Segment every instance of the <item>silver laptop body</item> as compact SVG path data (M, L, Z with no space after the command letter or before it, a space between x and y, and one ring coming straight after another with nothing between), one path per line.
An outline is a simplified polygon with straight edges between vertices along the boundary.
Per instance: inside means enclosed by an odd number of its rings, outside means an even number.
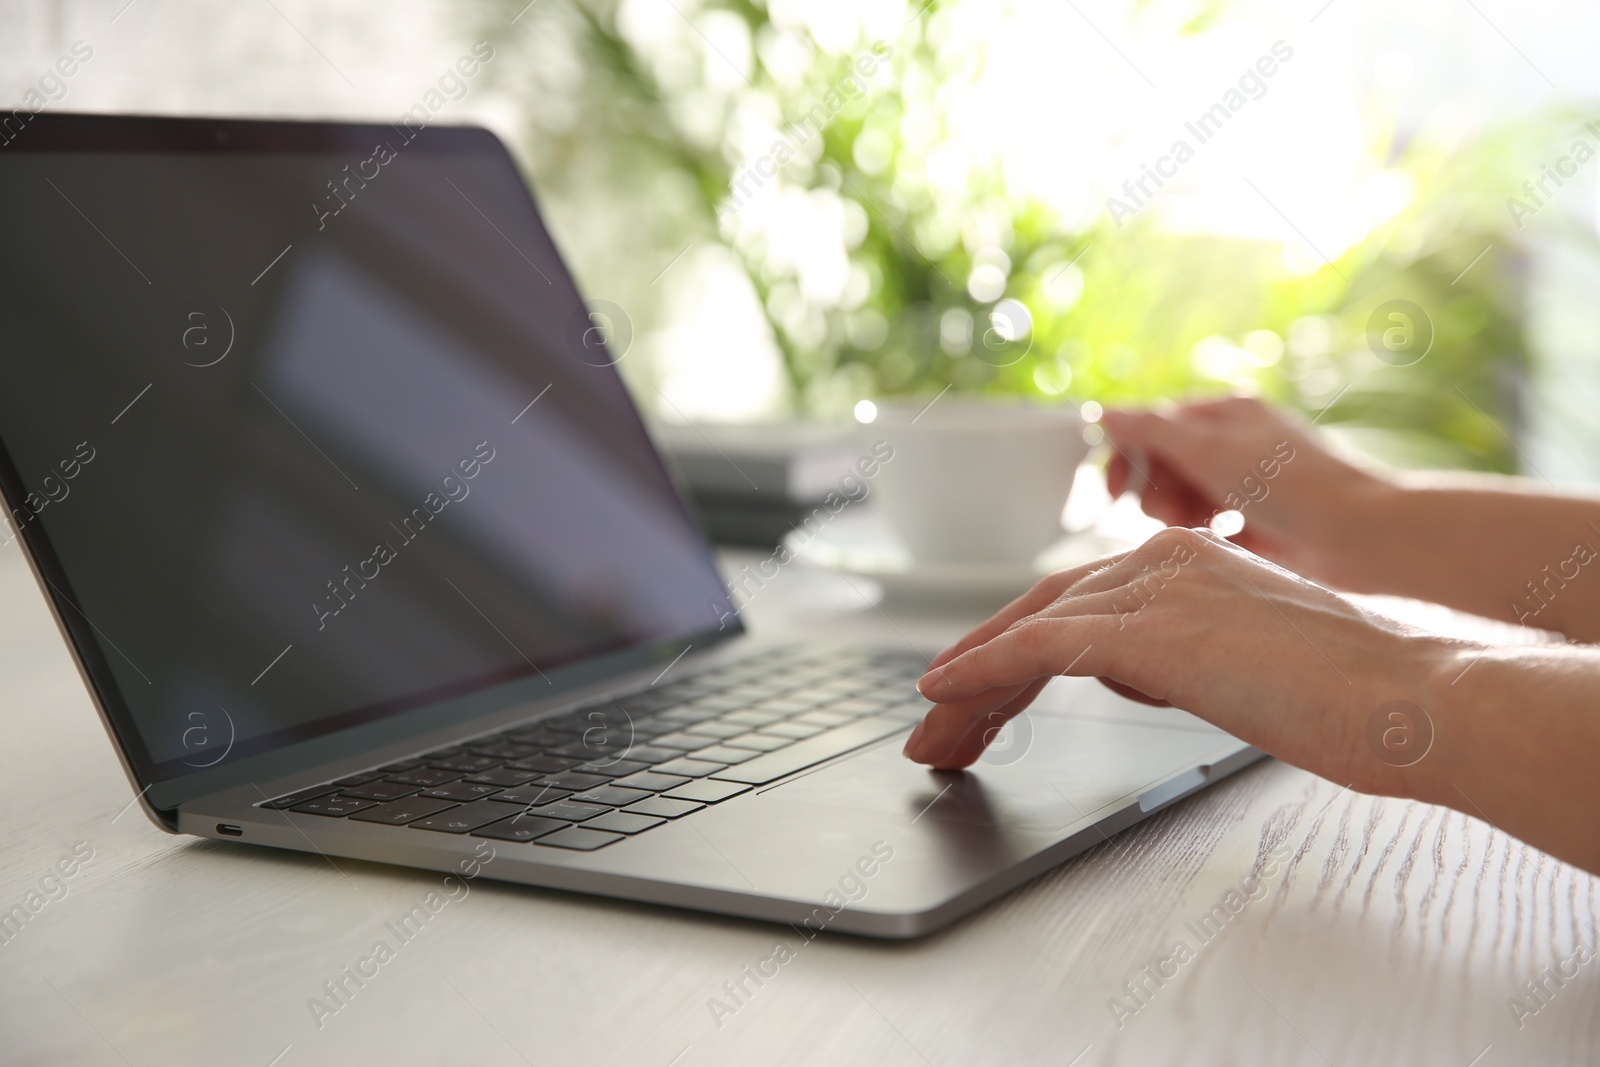
M970 772L932 772L899 756L907 732L928 707L911 688L929 650L774 646L743 634L711 557L621 383L601 313L580 298L504 146L479 129L39 114L0 154L1 355L9 387L0 398L0 479L11 521L150 820L170 831L787 923L798 929L896 938L923 935L1261 756L1189 714L1130 703L1089 680L1058 679Z

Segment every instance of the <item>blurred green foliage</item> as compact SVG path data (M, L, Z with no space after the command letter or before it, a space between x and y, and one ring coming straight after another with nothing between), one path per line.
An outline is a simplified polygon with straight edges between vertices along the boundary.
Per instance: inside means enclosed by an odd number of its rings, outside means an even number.
M782 169L778 183L834 193L860 223L849 261L871 284L851 306L812 305L761 240L717 220L738 174L722 134L745 90L713 95L663 57L641 54L618 27L618 5L608 0L543 0L507 32L503 27L525 0L486 0L481 23L499 48L518 57L496 68L554 63L555 74L524 86L529 124L525 153L537 184L556 191L599 184L615 191L666 254L687 240L727 245L747 272L783 361L793 407L804 414L837 417L861 397L962 391L1132 403L1249 388L1314 413L1321 423L1371 427L1389 439L1385 450L1400 461L1512 471L1518 400L1528 363L1520 303L1521 263L1505 202L1570 116L1454 144L1420 140L1401 146L1389 130L1371 136L1372 158L1410 180L1411 204L1333 261L1299 277L1282 268L1282 247L1267 242L1166 232L1153 211L1142 211L1119 229L1104 211L1074 225L1008 190L1000 173L973 173L962 198L936 197L901 142L902 121L937 70L924 36L913 32L895 40L894 76L843 106L815 139L821 150ZM791 123L848 77L852 57L816 50L801 87L780 89L756 47L747 80L749 93L777 106L779 125ZM1368 321L1379 304L1411 300L1432 320L1433 345L1421 362L1400 368L1379 360L1367 342ZM697 10L740 19L759 46L769 14L757 3L710 0ZM1184 29L1204 29L1220 8L1209 4ZM986 220L982 241L962 233L972 218Z

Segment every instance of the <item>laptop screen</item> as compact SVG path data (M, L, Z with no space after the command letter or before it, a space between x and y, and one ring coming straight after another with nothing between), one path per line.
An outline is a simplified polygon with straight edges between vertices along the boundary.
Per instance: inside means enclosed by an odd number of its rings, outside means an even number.
M38 116L0 151L0 431L10 525L24 534L134 764L156 781L516 679L546 679L593 657L715 630L731 610L703 537L685 512L613 364L626 351L606 345L607 319L588 314L503 146L484 130Z

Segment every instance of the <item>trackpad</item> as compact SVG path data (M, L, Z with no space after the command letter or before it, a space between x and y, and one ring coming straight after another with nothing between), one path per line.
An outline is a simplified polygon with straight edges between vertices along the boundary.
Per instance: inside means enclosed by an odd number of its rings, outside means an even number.
M1057 831L1114 805L1126 804L1152 784L1199 764L1215 762L1243 747L1240 742L1216 728L1165 727L1094 719L1029 715L1022 730L1014 721L1009 744L963 772L938 772L907 761L900 754L901 738L782 786L774 795L784 800L977 825L1015 826L1020 824Z

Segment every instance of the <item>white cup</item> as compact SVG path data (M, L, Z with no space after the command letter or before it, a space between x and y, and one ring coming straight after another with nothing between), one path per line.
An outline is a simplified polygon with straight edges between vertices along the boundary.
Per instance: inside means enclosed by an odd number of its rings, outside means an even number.
M1029 562L1063 535L1061 516L1077 470L1091 449L1084 436L1084 421L1073 407L945 396L935 401L894 401L879 403L874 421L862 427L863 438L887 441L895 452L876 478L877 505L917 563Z

